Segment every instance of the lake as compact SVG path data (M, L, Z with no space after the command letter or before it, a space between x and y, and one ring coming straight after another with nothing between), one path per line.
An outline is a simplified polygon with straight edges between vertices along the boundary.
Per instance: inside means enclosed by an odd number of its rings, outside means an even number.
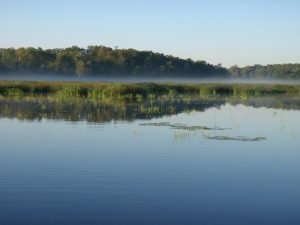
M278 224L300 225L300 190L300 107L299 98L294 101L289 98L268 98L258 97L244 101L238 101L225 99L185 102L175 101L158 103L152 102L145 106L129 105L110 106L106 105L95 106L89 103L52 103L4 98L0 100L0 179L0 224L27 225L56 225L60 224L85 225L114 224L133 225L197 224L210 225L239 225Z

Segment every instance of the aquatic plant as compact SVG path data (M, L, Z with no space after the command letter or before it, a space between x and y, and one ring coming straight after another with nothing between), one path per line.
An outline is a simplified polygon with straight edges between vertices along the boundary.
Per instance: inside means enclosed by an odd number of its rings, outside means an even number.
M168 127L172 129L176 129L192 131L201 130L227 130L232 128L225 128L215 127L199 126L201 125L196 126L186 125L187 124L173 123L173 124L169 122L159 122L155 123L141 123L140 126L155 126Z
M237 136L232 137L234 136L205 136L205 138L210 140L227 141L237 141L248 142L263 141L268 139L265 137L257 137L251 138L253 137Z

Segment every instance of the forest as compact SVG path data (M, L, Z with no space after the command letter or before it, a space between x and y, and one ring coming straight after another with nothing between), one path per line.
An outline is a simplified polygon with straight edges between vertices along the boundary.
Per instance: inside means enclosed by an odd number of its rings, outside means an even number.
M218 65L213 65L209 64L204 61L194 61L190 59L183 59L150 51L139 51L132 49L114 49L103 46L90 46L86 49L73 46L73 47L62 49L50 49L44 50L40 48L23 48L13 49L15 48L0 49L0 72L27 72L61 74L82 76L93 75L134 75L138 76L147 75L155 75L160 76L165 75L178 76L182 75L194 77L210 77L215 76L220 77L229 77L228 70Z
M294 64L258 65L242 67L233 66L228 69L224 68L220 64L216 65L209 64L205 61L197 61L190 59L186 59L149 51L140 51L133 49L125 49L111 48L103 46L90 46L86 48L73 47L61 49L48 49L44 50L41 48L0 48L0 73L23 73L54 74L84 76L127 76L131 76L140 77L144 76L169 77L192 78L235 78L282 79L300 79L300 64Z
M272 65L265 65L267 66L260 65L248 66L240 68L241 67L235 66L229 68L229 74L230 72L232 78L247 78L268 79L300 79L300 64L276 64Z

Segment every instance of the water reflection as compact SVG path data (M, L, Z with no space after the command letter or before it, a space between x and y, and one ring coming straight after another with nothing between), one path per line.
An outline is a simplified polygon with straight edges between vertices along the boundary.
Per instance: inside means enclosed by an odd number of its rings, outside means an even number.
M108 122L114 120L121 120L132 121L138 119L146 119L159 118L165 116L175 115L183 112L196 111L203 111L215 107L219 107L227 103L233 105L241 104L257 108L262 107L278 109L296 110L300 110L300 100L299 96L269 96L267 97L254 97L246 99L232 98L190 99L158 100L149 100L142 102L123 102L115 101L107 103L94 101L73 99L66 101L54 101L44 98L15 99L9 98L4 98L0 99L0 117L5 118L16 118L22 120L34 120L49 119L56 120L79 121L85 121L93 123L99 123Z
M230 98L141 102L119 102L105 103L82 101L61 102L42 99L1 99L0 104L0 133L1 143L0 154L0 211L0 224L33 225L71 224L75 225L122 224L128 225L151 224L163 225L168 224L212 224L217 225L230 224L237 225L270 224L274 225L289 224L299 224L298 210L300 203L299 193L300 183L298 178L300 169L299 132L299 112L299 102L297 98L267 97L243 100ZM130 122L108 123L112 120L125 120ZM83 120L83 122L67 122L70 120Z

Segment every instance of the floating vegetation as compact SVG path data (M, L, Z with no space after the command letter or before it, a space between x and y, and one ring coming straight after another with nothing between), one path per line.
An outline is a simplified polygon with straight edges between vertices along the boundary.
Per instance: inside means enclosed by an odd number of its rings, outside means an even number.
M168 122L159 122L157 123L144 123L138 124L141 126L169 126L172 124Z
M191 126L184 124L177 123L173 123L173 124L169 122L159 122L157 123L141 123L140 126L153 126L168 127L172 129L179 129L191 131L202 130L227 130L232 128L225 128L215 127L197 126Z
M206 136L205 138L212 140L227 141L237 141L248 142L263 141L268 139L265 137L254 137L254 138L242 136L231 137L229 136Z
M162 122L155 122L153 123L142 123L138 125L143 126L149 126L164 127L168 127L171 129L181 130L185 130L186 132L187 133L177 132L175 134L175 138L176 140L185 138L190 137L190 133L188 132L194 131L198 131L200 130L205 131L218 130L216 131L228 130L232 128L209 127L203 126L189 126L185 124L178 123ZM266 137L257 137L251 138L253 137L239 136L211 136L201 135L205 138L210 140L225 141L237 141L248 142L263 141L267 139Z

